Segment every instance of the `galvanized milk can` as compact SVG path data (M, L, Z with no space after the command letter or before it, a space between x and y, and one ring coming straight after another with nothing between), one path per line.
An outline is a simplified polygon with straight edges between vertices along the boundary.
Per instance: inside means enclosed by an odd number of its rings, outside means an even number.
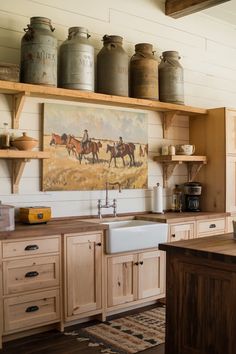
M59 76L59 81L60 87L74 89L85 90L90 91L94 91L94 48L89 42L88 38L90 37L88 30L82 27L70 27L69 30L68 39L64 41L60 48L60 55L59 59L60 63Z
M158 100L158 62L154 55L153 48L152 44L146 43L140 43L135 45L135 53L132 57L130 61L130 96L132 97L150 99L154 99Z
M50 86L57 86L57 40L53 34L54 29L51 24L51 20L44 17L30 17L30 23L24 31L26 32L21 41L21 58L20 77L20 81L26 83L38 84Z
M166 51L162 53L161 62L159 66L159 95L160 101L179 104L184 104L184 90L183 73L183 69L179 62L180 57L178 51Z
M128 81L129 83L128 70L129 63L128 54L123 50L122 44L123 38L119 36L113 35L104 35L103 40L104 46L100 51L97 56L97 92L102 93L113 95L128 96Z

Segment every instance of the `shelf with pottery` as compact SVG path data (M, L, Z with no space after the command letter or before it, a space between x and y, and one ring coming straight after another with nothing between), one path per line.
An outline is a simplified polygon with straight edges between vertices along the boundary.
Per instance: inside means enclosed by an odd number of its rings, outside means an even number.
M167 188L168 181L169 179L172 175L176 166L180 164L185 163L187 164L188 172L188 180L189 182L193 181L203 165L207 164L207 157L205 156L189 155L162 155L158 156L154 156L153 160L163 164L163 186Z
M163 112L164 135L167 134L167 131L171 125L172 121L175 116L181 114L194 115L203 115L207 114L207 110L205 109L182 105L162 102L154 100L151 100L109 95L85 91L67 89L37 85L14 82L4 81L0 81L0 93L7 94L11 94L13 97L13 110L12 125L14 129L17 129L19 125L19 120L20 114L23 108L26 97L38 97L72 101L107 105L132 108L135 109L140 109Z
M23 173L26 163L31 161L31 159L45 159L50 157L50 153L49 152L39 151L25 151L6 149L1 150L0 148L0 159L7 159L12 161L12 193L18 193L19 189L19 183Z

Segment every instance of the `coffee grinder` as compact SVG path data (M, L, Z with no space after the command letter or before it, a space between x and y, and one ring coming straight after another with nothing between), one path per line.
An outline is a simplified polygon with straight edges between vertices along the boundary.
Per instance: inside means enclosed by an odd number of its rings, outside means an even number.
M186 182L188 183L184 183L183 187L184 197L184 209L185 211L194 212L199 212L200 210L200 199L202 188L201 184L198 182Z

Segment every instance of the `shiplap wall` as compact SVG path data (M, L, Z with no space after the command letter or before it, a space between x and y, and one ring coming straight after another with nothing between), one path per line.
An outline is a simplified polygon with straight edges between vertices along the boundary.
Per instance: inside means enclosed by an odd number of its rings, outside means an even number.
M22 0L9 0L0 2L0 61L19 63L20 55L20 42L23 35L23 30L29 22L29 18L33 16L43 16L51 18L59 44L66 39L69 26L83 26L89 29L91 36L91 42L94 46L96 53L101 49L102 45L101 39L104 34L116 34L124 37L124 47L131 57L134 52L134 44L142 42L152 43L158 58L164 50L178 50L182 58L181 62L184 68L185 103L193 106L209 108L223 106L236 107L236 27L216 20L202 13L194 14L181 19L175 20L164 15L164 0L102 0L98 1L90 0ZM34 160L27 164L20 183L20 191L18 195L11 195L10 166L5 160L0 160L0 199L3 203L13 205L17 208L21 206L44 205L51 206L54 217L64 216L97 214L97 198L104 198L104 191L40 192L41 171L39 161ZM123 190L121 194L114 190L109 192L109 198L118 198L118 212L134 212L151 210L152 188L159 181L162 185L162 171L161 166L152 161L152 157L159 152L160 147L164 144L188 143L188 117L177 117L169 132L169 139L163 140L161 113L149 112L149 177L147 190ZM20 120L20 126L18 134L26 130L29 135L41 140L42 116L42 102L56 102L51 100L44 100L36 98L27 98ZM164 206L168 208L170 204L171 190L175 183L181 183L186 181L186 166L179 166L169 181L169 186L164 192ZM12 100L10 96L0 94L0 127L6 122L11 123Z

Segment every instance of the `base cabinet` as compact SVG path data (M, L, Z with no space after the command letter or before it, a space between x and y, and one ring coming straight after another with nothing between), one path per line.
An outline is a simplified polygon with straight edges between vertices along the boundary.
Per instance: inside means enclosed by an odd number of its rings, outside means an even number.
M150 251L131 254L125 254L107 257L107 307L109 308L117 306L117 305L134 303L140 300L151 298L156 298L164 296L164 279L165 275L164 266L165 259L164 252L157 250Z
M195 222L190 222L192 223L186 223L170 224L169 229L169 242L177 241L181 240L185 240L190 239L194 237L195 226Z
M61 246L61 235L55 235L47 236L43 235L41 236L24 238L16 240L5 240L1 242L2 266L2 282L3 286L2 293L3 321L3 335L6 335L43 326L61 321Z
M102 232L95 232L93 233L89 233L66 235L64 241L65 252L64 267L64 280L65 314L65 320L67 321L102 312Z

